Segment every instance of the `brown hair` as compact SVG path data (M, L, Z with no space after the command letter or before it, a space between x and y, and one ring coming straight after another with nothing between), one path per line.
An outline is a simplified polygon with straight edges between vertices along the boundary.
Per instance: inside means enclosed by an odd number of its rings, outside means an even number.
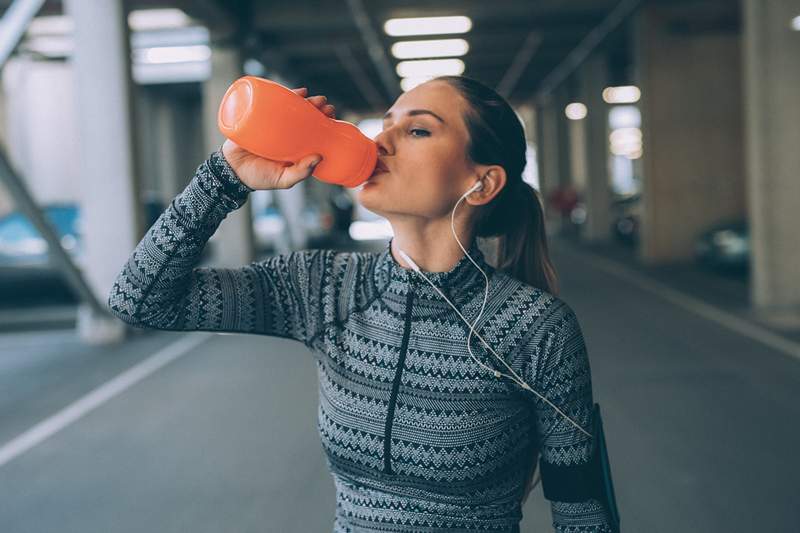
M494 199L479 210L475 224L475 235L482 238L497 237L497 254L495 267L524 282L553 294L558 295L558 278L549 257L542 200L539 192L522 179L522 173L525 167L527 145L523 125L509 103L491 88L476 80L465 76L438 76L429 81L443 81L456 88L468 103L468 110L464 118L469 135L469 141L466 152L471 163L488 165L495 164L503 167L508 178L503 189Z

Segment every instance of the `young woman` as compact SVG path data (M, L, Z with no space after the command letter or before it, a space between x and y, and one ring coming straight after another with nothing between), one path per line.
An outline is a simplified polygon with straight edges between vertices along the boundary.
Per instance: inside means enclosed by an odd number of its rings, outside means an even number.
M178 331L195 330L251 333L295 339L309 347L318 367L320 394L318 429L336 487L335 532L519 531L521 505L529 492L538 457L550 489L553 524L557 532L611 532L608 514L598 499L591 472L593 400L588 356L576 314L557 294L556 277L548 256L542 209L537 192L520 178L526 162L526 141L521 123L507 102L491 89L465 76L446 76L433 79L401 95L388 111L378 138L380 168L357 194L365 207L389 220L395 235L381 253L305 250L282 254L236 269L195 267L207 241L228 213L242 206L252 190L289 188L312 174L316 153L289 167L250 154L228 140L199 167L195 176L138 244L116 280L107 304L117 317L134 326ZM478 238L497 237L497 257L490 266L478 245ZM306 98L334 118L334 110L320 95Z

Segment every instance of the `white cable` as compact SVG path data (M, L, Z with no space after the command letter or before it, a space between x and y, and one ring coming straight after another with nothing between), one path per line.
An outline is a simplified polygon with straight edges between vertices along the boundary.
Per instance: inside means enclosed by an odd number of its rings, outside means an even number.
M514 371L488 344L473 328L482 314L487 301L489 282L486 274L467 252L456 234L454 223L454 217L455 211L461 201L476 189L479 183L474 187L466 192L457 202L451 214L451 227L453 234L461 249L469 259L483 275L486 281L484 301L480 312L472 325L467 320L441 291L427 277L412 259L402 250L398 248L400 255L411 265L413 270L420 274L447 302L467 325L470 330L467 341L467 347L471 357L481 366L491 372L498 378L505 376L514 381L522 387L534 393L570 422L583 433L592 438L592 434L588 432L563 412L555 405L521 379ZM479 361L472 352L470 347L472 332L476 335L491 353L508 368L514 377L490 368Z

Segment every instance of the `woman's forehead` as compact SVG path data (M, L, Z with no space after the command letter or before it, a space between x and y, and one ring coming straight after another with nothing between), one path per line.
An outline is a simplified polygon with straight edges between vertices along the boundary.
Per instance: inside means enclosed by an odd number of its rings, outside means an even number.
M443 118L446 123L453 124L460 114L461 98L457 91L445 82L429 82L420 85L400 96L388 111L395 118L413 109L422 109L429 110Z

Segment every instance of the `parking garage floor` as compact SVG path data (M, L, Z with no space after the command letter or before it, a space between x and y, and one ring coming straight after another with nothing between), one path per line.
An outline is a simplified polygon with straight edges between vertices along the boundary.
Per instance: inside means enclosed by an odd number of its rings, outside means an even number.
M86 347L76 339L72 328L0 333L0 523L4 532L272 532L330 532L334 509L334 490L316 431L316 375L311 355L302 344L286 339L241 335L140 331L117 347ZM601 403L623 532L791 532L800 522L795 485L800 476L800 463L795 456L800 437L795 421L800 417L800 345L792 330L770 327L747 314L740 281L725 280L716 285L699 283L703 275L672 269L671 275L629 264L623 251L584 247L556 238L550 247L563 287L562 296L577 312L589 351L595 399ZM524 506L523 532L551 532L549 507L538 486Z

